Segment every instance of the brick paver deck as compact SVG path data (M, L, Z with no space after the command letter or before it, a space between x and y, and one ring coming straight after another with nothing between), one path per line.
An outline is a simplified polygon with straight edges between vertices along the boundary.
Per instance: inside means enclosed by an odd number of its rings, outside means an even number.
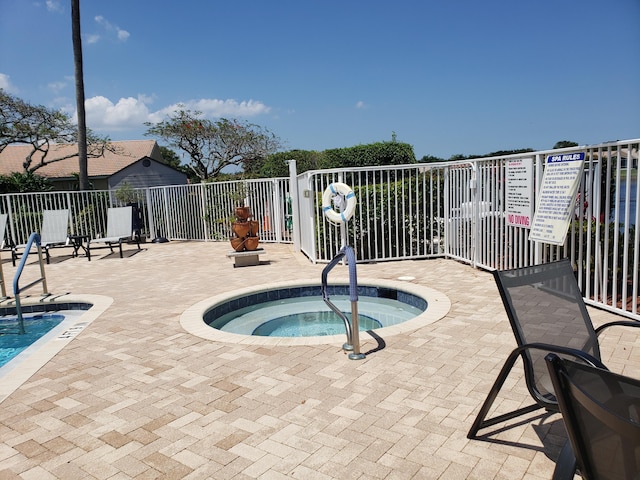
M529 421L515 420L485 440L467 440L466 434L514 341L491 274L450 260L391 262L358 266L358 276L389 279L412 275L415 282L444 292L452 303L449 313L436 323L384 339L385 347L369 354L365 360L350 361L341 350L341 344L277 347L228 344L202 339L181 329L180 316L187 308L213 295L253 285L295 279L319 278L323 265L314 265L288 245L266 245L269 264L234 269L226 243L171 242L166 244L147 244L141 252L120 260L116 254L91 259L62 257L68 252L54 250L46 271L50 292L105 295L114 299L111 306L0 405L0 479L152 479L156 478L219 479L549 479L565 435L559 414L531 414ZM637 375L640 364L640 342L637 336L618 331L603 338L603 357L613 370ZM496 403L498 411L530 403L520 370L515 370ZM607 312L591 310L596 324L615 317ZM364 333L362 351L373 350L379 344ZM330 275L347 278L347 268L338 266ZM5 276L12 279L14 269L4 260Z

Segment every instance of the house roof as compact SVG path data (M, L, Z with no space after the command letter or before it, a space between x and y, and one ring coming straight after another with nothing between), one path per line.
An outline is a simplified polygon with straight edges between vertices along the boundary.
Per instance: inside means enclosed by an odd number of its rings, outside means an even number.
M115 148L115 152L105 151L104 157L94 158L88 158L88 174L89 178L102 177L108 177L143 158L147 157L162 162L162 156L155 140L134 140L132 141L112 141L111 143ZM6 175L16 172L24 172L23 162L33 147L29 145L10 145L0 152L0 175ZM79 171L78 158L73 157L46 165L38 169L35 173L46 178L69 178ZM47 159L59 158L77 152L77 144L53 144L47 156ZM35 164L39 159L34 159Z

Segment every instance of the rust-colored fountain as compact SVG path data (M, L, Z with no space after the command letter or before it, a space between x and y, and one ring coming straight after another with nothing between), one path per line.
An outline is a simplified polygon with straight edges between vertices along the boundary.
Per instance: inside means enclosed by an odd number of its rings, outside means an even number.
M252 220L252 216L250 211L250 207L236 207L235 210L236 221L232 225L232 229L235 236L230 240L233 248L236 252L251 251L258 249L259 239L258 233L259 229L259 225L258 221Z

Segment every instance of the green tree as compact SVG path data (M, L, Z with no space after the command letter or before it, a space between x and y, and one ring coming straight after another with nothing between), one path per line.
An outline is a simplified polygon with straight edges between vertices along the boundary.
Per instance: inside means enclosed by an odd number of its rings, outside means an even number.
M163 146L159 146L160 151L163 159L163 163L174 168L179 169L181 166L181 161L179 155L173 150L167 147Z
M0 175L0 194L13 193L20 193L35 192L50 191L53 187L49 180L31 172L15 172L9 175Z
M51 145L56 144L77 144L78 130L67 115L60 111L52 110L42 106L34 106L0 89L0 152L8 145L15 144L31 145L31 149L25 158L23 164L24 171L33 173L45 165L66 159L78 157L78 151L64 156L51 156ZM105 151L115 151L115 148L106 137L98 137L87 129L87 157L96 158L103 156Z
M555 142L557 143L553 146L553 149L559 149L564 148L575 147L579 145L578 143L572 141L562 140L562 141Z
M432 155L424 155L419 161L422 163L430 163L443 162L446 160Z
M327 150L323 152L322 164L320 168L360 167L369 166L399 165L416 163L416 158L411 145L399 142L392 141L390 142L380 142L364 145L358 145L353 147Z
M160 151L162 156L162 163L163 163L173 168L186 174L189 180L194 182L198 182L199 178L195 175L192 169L188 166L181 163L180 156L173 150L167 147L163 146L159 146Z
M264 128L254 124L223 118L215 122L202 118L202 112L181 109L157 124L147 123L148 128L146 135L162 138L172 146L186 153L190 159L189 166L200 181L217 178L224 168L232 166L250 170L252 164L277 151L281 144L279 138Z
M252 176L264 178L279 177L285 177L289 175L289 168L287 160L296 160L296 169L299 174L309 170L320 169L323 162L323 152L300 150L291 150L289 151L276 153L269 156L261 162L256 162L256 168L248 172Z

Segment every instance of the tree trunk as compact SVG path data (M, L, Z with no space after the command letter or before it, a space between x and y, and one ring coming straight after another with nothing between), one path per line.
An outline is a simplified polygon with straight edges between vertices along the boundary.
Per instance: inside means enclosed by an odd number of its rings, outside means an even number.
M71 0L72 30L72 34L74 57L76 97L78 124L78 142L79 164L79 186L80 190L88 190L90 187L88 176L87 163L87 149L86 126L85 103L82 50L80 23L80 11L79 0Z

